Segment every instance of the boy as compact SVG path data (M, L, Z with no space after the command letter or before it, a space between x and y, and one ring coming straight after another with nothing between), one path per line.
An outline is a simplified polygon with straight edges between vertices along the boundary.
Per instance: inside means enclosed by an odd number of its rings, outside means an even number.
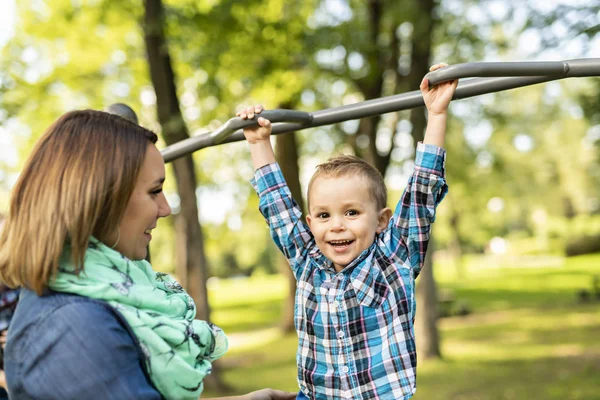
M299 339L297 358L300 392L297 399L410 399L416 390L416 356L413 328L415 310L414 283L423 263L436 207L447 191L444 175L445 152L441 147L444 141L448 106L458 81L444 83L430 89L425 78L420 86L429 114L429 118L424 141L418 145L414 172L393 214L386 206L386 188L382 177L377 170L356 157L338 156L319 166L309 185L307 225L301 220L301 212L293 199L276 162L270 141L271 123L262 117L258 118L259 127L244 130L256 172L252 183L260 198L260 210L270 227L274 241L288 259L297 281L295 323ZM238 112L241 118L252 118L263 110L261 105ZM430 71L445 66L437 63Z

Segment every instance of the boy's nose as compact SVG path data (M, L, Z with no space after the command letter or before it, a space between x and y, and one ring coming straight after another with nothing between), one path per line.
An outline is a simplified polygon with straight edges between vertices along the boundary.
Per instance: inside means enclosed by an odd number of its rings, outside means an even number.
M341 231L345 229L343 218L337 216L333 216L331 220L331 224L330 229L333 231Z

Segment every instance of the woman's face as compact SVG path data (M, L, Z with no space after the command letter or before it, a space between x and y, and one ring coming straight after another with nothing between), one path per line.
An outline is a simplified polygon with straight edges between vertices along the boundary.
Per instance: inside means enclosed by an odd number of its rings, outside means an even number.
M153 144L149 144L132 194L127 206L119 228L120 237L115 249L128 258L134 260L140 260L145 258L147 254L147 247L152 238L151 232L157 225L158 219L170 215L171 210L167 202L162 189L165 178L165 168L162 156L158 150ZM116 232L107 245L112 246L117 240Z

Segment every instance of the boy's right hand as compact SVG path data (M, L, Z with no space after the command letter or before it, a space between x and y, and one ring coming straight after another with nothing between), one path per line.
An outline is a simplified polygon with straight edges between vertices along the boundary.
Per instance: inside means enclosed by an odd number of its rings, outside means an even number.
M246 128L243 130L245 138L250 144L254 144L263 141L269 141L272 129L270 121L262 117L258 117L257 121L259 125L258 127L254 127ZM264 109L262 105L254 105L256 106L247 107L235 115L243 119L253 119L256 114L260 114Z

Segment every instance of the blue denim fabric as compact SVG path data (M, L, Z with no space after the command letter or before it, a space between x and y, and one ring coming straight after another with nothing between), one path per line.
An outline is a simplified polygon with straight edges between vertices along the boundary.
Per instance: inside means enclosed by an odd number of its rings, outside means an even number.
M309 399L302 391L298 391L300 392L297 394L296 400L309 400Z
M143 354L131 329L122 316L106 303L75 295L50 292L41 297L28 290L22 290L18 305L9 328L5 357L5 368L10 398L14 400L33 399L93 400L98 399L162 399L161 395L152 385L143 364Z

